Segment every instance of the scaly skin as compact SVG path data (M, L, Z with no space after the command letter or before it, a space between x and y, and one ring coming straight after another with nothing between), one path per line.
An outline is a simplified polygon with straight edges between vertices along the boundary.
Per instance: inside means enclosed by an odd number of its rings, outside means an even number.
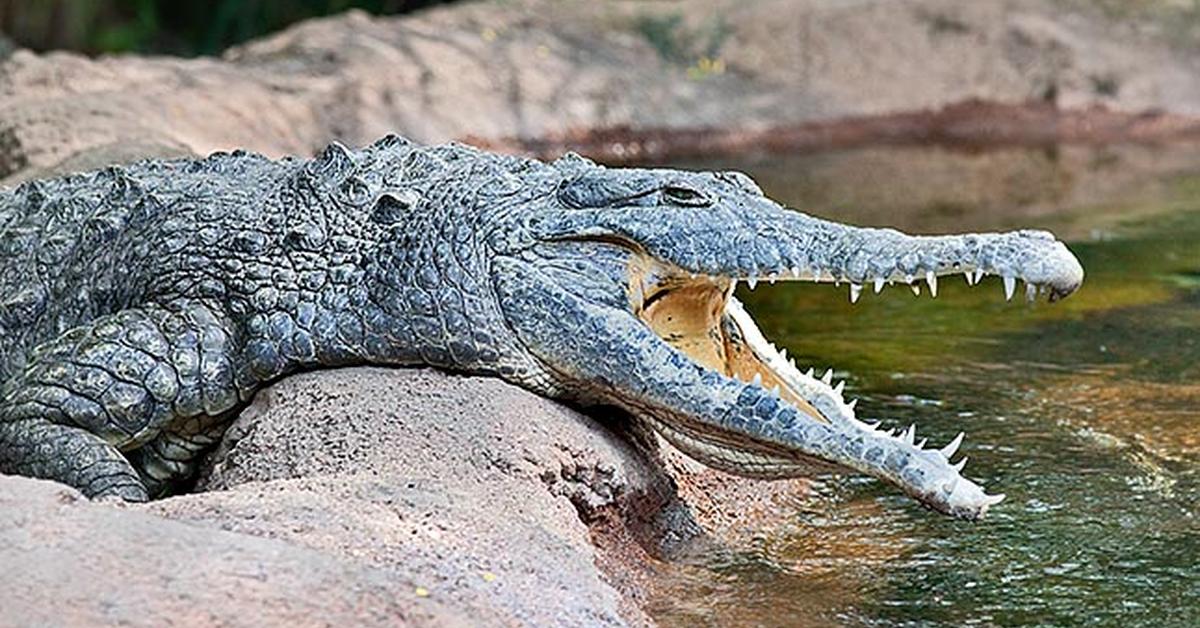
M548 397L624 406L686 452L719 468L760 478L802 475L821 469L853 470L882 478L940 512L976 519L995 501L949 463L955 445L940 452L865 426L831 383L797 371L764 340L730 292L738 280L904 281L978 269L1046 287L1052 298L1069 294L1082 282L1082 269L1062 244L1042 232L926 237L835 224L783 209L741 174L603 168L573 155L550 164L484 153L462 146L419 147L392 135L359 152L332 145L314 160L271 160L245 153L217 154L201 160L157 161L22 185L0 197L0 471L64 481L91 496L141 500L163 494L192 475L195 458L218 439L231 418L261 386L298 369L363 364L420 365L498 376ZM712 306L699 331L661 331L699 313L699 301ZM761 374L784 388L781 394L761 383Z

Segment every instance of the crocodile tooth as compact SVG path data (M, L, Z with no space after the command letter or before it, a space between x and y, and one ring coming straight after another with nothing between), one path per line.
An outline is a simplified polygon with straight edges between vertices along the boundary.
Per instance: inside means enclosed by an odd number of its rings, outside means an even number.
M1006 275L1003 278L1004 289L1006 300L1011 300L1015 290L1016 281L1014 277Z
M787 358L787 352L786 348L781 348L778 353L780 358L784 360L788 359Z
M858 399L854 399L850 401L849 401L847 405L848 408L852 411L854 411L857 405L858 401Z
M973 275L971 271L966 271L963 275L966 282L968 286L974 286L973 279Z
M910 283L909 285L914 295L919 296L920 294L920 288L919 284L915 283Z
M839 382L834 389L834 392L841 396L845 386L845 380Z
M903 432L902 437L903 441L908 445L913 445L915 438L915 424L911 424L908 429Z
M1031 283L1026 283L1026 298L1027 302L1035 302L1038 292L1038 288L1035 284Z
M789 358L788 361L789 366L794 370L798 371L798 369L794 358Z
M862 288L861 284L854 283L850 283L850 301L852 304L857 302L861 294Z
M749 289L752 291L755 289L758 281L756 275L752 274L746 279L746 281Z
M965 456L957 463L952 465L956 472L960 473L965 466L969 458Z
M762 384L762 377L760 373L755 373L752 382L754 385L759 386Z
M981 281L985 274L986 274L983 268L979 268L975 270L974 277L974 283L977 284Z
M1003 493L999 493L994 495L983 495L983 508L986 509L986 508L999 503L1005 499L1006 495Z
M926 444L927 444L928 438L924 438L916 444L916 448L919 449L924 449Z
M831 366L825 373L822 377L822 382L827 385L827 386L831 384L833 372L833 370Z
M809 379L814 378L814 370L811 366L806 372L805 374Z
M768 280L771 285L775 284L778 278L778 274L773 272L768 275Z
M932 297L936 299L938 288L937 276L931 269L926 272L925 278L929 288Z
M940 450L941 455L948 460L957 451L963 440L966 432L960 432L953 440Z
M876 294L880 293L883 288L885 279L881 277L878 277L874 279L873 285L874 291Z

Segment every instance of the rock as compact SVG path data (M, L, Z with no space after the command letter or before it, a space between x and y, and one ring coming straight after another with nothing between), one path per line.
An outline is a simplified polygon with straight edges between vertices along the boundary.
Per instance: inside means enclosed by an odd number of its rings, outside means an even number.
M201 483L204 492L151 503L146 509L167 517L277 539L352 561L392 569L457 608L486 608L519 625L620 625L623 614L635 623L647 622L598 572L589 524L605 518L652 516L674 495L670 479L622 438L581 414L493 378L456 376L426 369L354 368L296 375L260 392L226 435Z
M0 476L0 603L6 620L20 625L129 623L154 626L182 620L239 625L277 624L320 625L648 625L650 621L637 605L654 562L650 557L663 525L677 525L676 536L688 537L700 530L676 496L671 479L629 440L573 410L492 378L456 376L426 369L353 368L295 375L260 392L211 457L199 491L142 505L91 504L61 484Z
M469 626L491 621L493 615L458 612L432 596L421 598L415 591L416 584L397 571L342 559L292 543L169 520L131 508L89 502L73 489L46 481L0 475L0 606L5 626L90 626L111 625L156 627L168 625L277 626L391 626L402 625Z

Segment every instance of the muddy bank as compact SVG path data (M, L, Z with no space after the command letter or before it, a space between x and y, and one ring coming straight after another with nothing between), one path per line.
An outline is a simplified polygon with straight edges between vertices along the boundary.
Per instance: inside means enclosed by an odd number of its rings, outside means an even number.
M220 58L183 59L119 56L90 59L67 53L12 52L0 65L0 177L9 182L57 171L92 167L145 155L198 154L241 147L270 155L309 154L333 139L360 145L392 131L426 143L466 138L490 146L545 155L573 148L614 162L743 151L789 151L882 142L1014 142L1160 140L1195 134L1200 108L1200 50L1169 21L1110 14L1084 3L1050 0L962 3L949 0L838 2L811 0L601 2L526 0L460 4L396 18L374 18L358 12L305 23L228 51Z

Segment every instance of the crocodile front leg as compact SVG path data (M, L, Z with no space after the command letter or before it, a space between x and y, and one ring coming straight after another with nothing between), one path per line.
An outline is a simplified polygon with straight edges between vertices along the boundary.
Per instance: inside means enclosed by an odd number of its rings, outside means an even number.
M136 471L118 449L97 436L77 427L57 424L41 418L0 423L0 471L21 475L55 480L73 486L92 498L116 497L126 501L140 502L148 500L147 490Z
M212 441L212 433L253 389L235 385L236 345L233 325L215 309L200 302L181 302L168 305L125 310L73 329L35 349L25 368L0 388L0 471L51 479L72 485L91 497L113 496L141 502L190 474L194 457Z

